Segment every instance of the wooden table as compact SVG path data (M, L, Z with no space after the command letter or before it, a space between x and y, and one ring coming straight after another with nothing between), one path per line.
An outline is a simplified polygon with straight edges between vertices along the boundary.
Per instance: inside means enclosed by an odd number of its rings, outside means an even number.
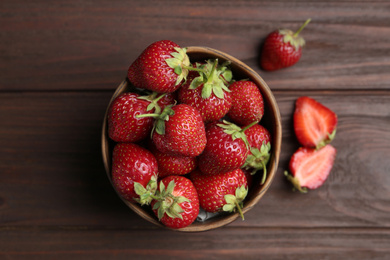
M212 1L52 1L2 0L0 4L0 259L266 259L390 259L390 3L386 1ZM106 107L115 89L126 76L128 66L148 44L161 39L170 39L183 46L208 46L228 53L249 65L262 76L274 93L281 112L283 129L282 152L277 174L268 192L252 210L247 213L245 222L239 219L224 227L212 231L193 233L174 232L156 227L135 214L120 200L107 179L101 158L100 139L102 121ZM339 119L338 132L333 143L338 152L335 164L330 176L322 187L307 194L294 193L282 174L288 165L289 158L298 146L292 130L292 115L295 100L302 95L311 96L335 111ZM258 65L259 47L269 32L280 27L296 29L310 16L312 21L302 33L307 43L301 60L294 67L274 72L265 72Z

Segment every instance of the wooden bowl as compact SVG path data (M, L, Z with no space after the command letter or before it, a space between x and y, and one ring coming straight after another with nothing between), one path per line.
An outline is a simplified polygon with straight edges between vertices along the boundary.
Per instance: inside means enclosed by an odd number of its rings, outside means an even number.
M279 160L281 146L282 132L281 121L279 109L274 97L271 91L265 82L255 71L239 60L223 52L207 47L187 47L187 53L190 58L191 62L197 61L201 61L212 58L218 58L220 62L231 60L231 69L235 80L245 79L249 79L256 83L260 90L263 96L265 110L264 115L260 123L268 129L272 135L271 152L271 156L267 166L267 178L264 184L260 186L260 181L255 181L244 203L243 212L244 214L254 207L264 195L270 186L275 175ZM106 172L111 184L111 166L112 150L115 144L108 136L107 131L107 115L108 109L112 101L121 93L130 91L133 88L129 80L123 80L114 93L107 107L106 113L104 117L102 131L102 150L103 160ZM211 230L223 226L232 222L239 217L239 213L226 213L207 220L203 222L196 221L189 226L181 229L176 229L179 231L193 232ZM143 218L152 223L161 227L166 227L159 222L149 207L142 207L138 204L122 199L125 204Z

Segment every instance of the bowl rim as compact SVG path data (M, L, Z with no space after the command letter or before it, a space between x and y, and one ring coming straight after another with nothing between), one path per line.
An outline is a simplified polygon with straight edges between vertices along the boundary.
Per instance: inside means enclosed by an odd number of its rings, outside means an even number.
M275 97L267 84L259 74L243 62L228 54L212 48L203 46L190 46L186 48L188 56L202 55L200 56L217 56L216 58L227 61L231 61L232 70L237 69L241 70L249 75L250 80L254 81L261 91L263 98L267 103L267 108L274 115L272 125L273 123L272 150L271 157L267 165L267 178L265 182L261 187L260 191L253 196L250 200L244 202L243 212L244 214L253 208L263 196L270 186L275 176L278 167L281 148L282 136L282 129L280 112ZM195 222L184 228L176 229L172 229L164 225L142 207L138 204L126 200L114 189L125 204L143 218L148 221L160 227L177 231L192 232L205 231L224 226L234 221L240 216L239 213L231 213L218 218L218 221L211 220L204 222ZM101 134L101 141L102 157L106 174L113 188L111 175L110 142L107 131L107 117L110 105L116 97L130 88L130 83L126 77L116 89L111 98L107 106L104 116Z

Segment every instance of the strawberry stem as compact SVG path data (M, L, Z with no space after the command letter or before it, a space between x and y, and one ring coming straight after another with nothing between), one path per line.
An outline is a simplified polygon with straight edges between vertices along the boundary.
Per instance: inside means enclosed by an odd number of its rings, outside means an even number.
M182 68L192 71L195 71L203 73L206 72L202 69L193 67L194 66L184 66L183 64Z
M240 216L241 216L242 220L245 220L244 217L241 207L238 202L236 199L235 204Z
M215 59L214 62L213 66L210 72L208 79L208 81L212 81L212 77L213 79L212 75L213 75L216 68L218 64L218 59Z
M263 185L265 182L267 174L266 164L265 163L263 159L261 162L263 166L263 176L261 181L261 185Z
M242 132L246 131L248 129L258 123L258 121L256 121L252 122L252 123L248 125L243 128L242 127Z
M160 114L156 113L153 113L149 114L142 114L134 116L137 118L151 117L156 118L160 116Z
M299 36L298 35L307 25L311 20L311 18L310 18L308 19L307 19L305 23L294 33L293 37Z

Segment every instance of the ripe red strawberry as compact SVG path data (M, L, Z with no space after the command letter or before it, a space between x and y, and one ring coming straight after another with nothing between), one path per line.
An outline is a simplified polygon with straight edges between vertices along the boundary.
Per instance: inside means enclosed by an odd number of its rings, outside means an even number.
M205 149L198 159L198 166L201 171L206 174L215 174L229 172L241 167L245 163L249 150L248 142L244 133L245 129L242 129L236 125L226 121L221 122L215 122L208 124L206 129L207 143Z
M117 192L125 199L131 201L135 201L143 205L151 203L151 197L157 188L158 166L156 159L150 151L138 145L131 143L117 143L113 150L112 161L112 182ZM139 184L137 188L137 183Z
M297 63L301 57L302 53L302 48L305 44L305 41L299 34L302 30L312 19L308 19L295 33L290 30L286 29L281 29L270 33L267 37L263 46L260 62L261 67L265 70L272 71L288 67L293 65Z
M268 162L270 157L271 143L271 136L268 130L264 126L256 124L251 127L245 130L245 134L247 138L250 148L250 150L243 167L245 169L250 170L252 175L253 175L259 170L263 169L263 177L260 184L264 184L267 175L267 171L266 166Z
M245 80L237 81L231 84L229 88L231 91L232 100L232 104L231 108L228 113L228 115L234 123L241 125L247 125L253 122L259 122L264 114L264 106L263 97L259 89L255 83L251 81Z
M304 193L307 192L307 189L315 189L319 187L324 183L328 176L333 166L336 155L336 149L329 144L317 150L312 148L301 147L294 153L290 160L289 167L291 174L289 174L286 170L285 174L287 178L294 186L294 188Z
M111 139L117 142L136 142L141 140L150 134L153 126L153 118L138 118L135 116L147 113L150 102L140 99L138 94L134 93L123 93L114 100L109 108L108 117L108 134Z
M162 179L159 184L159 189L155 194L156 199L152 201L152 208L155 214L164 225L170 228L177 229L186 227L194 222L199 212L199 201L197 192L192 182L188 179L182 176L176 176L172 175Z
M293 117L295 134L299 142L305 147L317 148L317 150L333 140L336 133L337 119L337 115L332 111L314 99L304 96L297 99Z
M196 168L197 164L197 157L192 157L177 155L173 155L161 152L157 149L153 143L149 144L149 148L156 158L158 163L159 174L159 178L163 178L170 175L184 175L192 171Z
M167 40L164 40L155 42L148 46L134 62L130 65L128 72L128 77L131 83L136 87L162 93L174 92L176 90L180 87L180 83L185 79L188 73L187 67L190 66L190 61L186 53L186 49L171 41Z
M244 219L242 212L243 202L246 197L248 190L248 183L244 172L240 169L233 170L234 171L212 175L208 175L203 173L198 170L191 172L190 177L198 193L200 205L206 212L219 212L224 211L231 212L237 210L243 219Z
M209 60L204 64L198 66L198 69L205 71L204 72L194 71L190 71L186 81L179 90L178 96L179 102L187 104L197 109L200 113L204 122L210 122L218 120L225 116L230 109L232 100L230 95L230 91L226 85L231 79L231 71L227 70L226 66L218 66L218 60Z
M157 149L164 153L193 157L197 156L202 153L206 145L207 140L206 139L205 127L200 114L195 108L185 104L180 104L173 106L169 106L164 109L161 114L157 114L141 115L144 116L148 116L157 118L155 125L155 129L153 132L152 139Z

